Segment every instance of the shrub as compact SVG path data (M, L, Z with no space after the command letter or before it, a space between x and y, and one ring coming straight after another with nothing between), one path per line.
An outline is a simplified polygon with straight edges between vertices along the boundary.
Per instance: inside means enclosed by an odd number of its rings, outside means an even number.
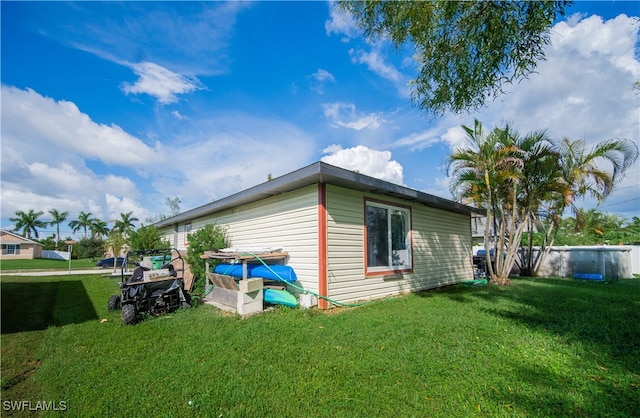
M128 243L130 249L135 250L167 249L170 248L170 244L162 238L157 227L151 225L149 226L144 226L129 232Z
M199 257L207 251L229 247L230 244L228 235L227 228L214 223L205 225L205 226L187 235L189 245L186 258L186 261L189 265L191 271L194 275L194 278L201 279L205 278L205 260ZM200 284L204 281L200 279Z
M105 245L104 241L100 238L95 238L84 238L79 241L76 245L77 253L78 258L88 258L93 259L102 258L105 253Z

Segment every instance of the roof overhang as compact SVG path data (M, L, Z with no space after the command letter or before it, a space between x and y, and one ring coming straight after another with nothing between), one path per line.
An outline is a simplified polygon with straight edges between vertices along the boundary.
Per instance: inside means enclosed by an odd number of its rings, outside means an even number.
M420 203L426 206L471 216L484 216L485 212L479 209L392 183L338 167L322 162L317 162L308 166L247 189L227 197L181 213L154 223L156 227L161 228L179 223L186 222L227 209L250 203L319 183L329 184L363 192L390 197L410 202Z

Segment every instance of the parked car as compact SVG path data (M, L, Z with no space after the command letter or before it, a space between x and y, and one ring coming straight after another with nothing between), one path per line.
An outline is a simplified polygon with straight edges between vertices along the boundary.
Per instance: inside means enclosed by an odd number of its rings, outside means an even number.
M107 268L111 267L112 269L114 266L114 259L112 256L111 258L107 258L97 261L96 264L97 267ZM118 267L122 267L124 262L124 257L118 257L117 260L117 265Z

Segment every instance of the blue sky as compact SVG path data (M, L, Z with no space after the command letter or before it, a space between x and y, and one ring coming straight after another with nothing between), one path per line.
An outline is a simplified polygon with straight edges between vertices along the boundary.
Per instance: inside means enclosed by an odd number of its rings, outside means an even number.
M476 117L488 128L510 121L522 133L545 128L557 137L583 138L590 142L623 136L640 144L640 94L633 89L633 82L640 79L639 27L640 5L633 1L576 2L553 28L546 59L529 79L506 89L508 93L479 112L433 118L410 104L408 84L415 74L415 66L406 51L398 52L385 42L369 43L351 22L328 2L68 2L1 2L1 226L7 228L16 210L42 210L47 221L49 208L69 212L70 221L82 210L108 222L131 210L141 221L168 211L166 197L179 197L181 210L190 209L292 171L319 160L451 199L444 164L449 152L465 143L460 124L471 125ZM640 163L636 163L601 209L627 217L640 216ZM41 237L52 234L52 227L42 230ZM72 235L70 229L63 225L62 236ZM583 207L594 207L596 202L584 201Z

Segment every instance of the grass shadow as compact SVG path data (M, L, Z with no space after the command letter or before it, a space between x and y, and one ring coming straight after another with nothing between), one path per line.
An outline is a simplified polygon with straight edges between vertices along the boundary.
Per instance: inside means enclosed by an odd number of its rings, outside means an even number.
M1 309L2 320L0 334L8 334L29 331L43 330L50 326L60 326L80 323L92 320L98 319L94 306L82 282L78 281L24 282L2 282Z
M569 365L560 365L527 362L524 358L504 359L528 391L521 388L506 396L496 394L499 403L518 405L533 415L552 413L557 416L595 416L605 411L610 411L610 416L631 416L640 409L640 282L631 280L607 283L585 282L568 279L527 279L514 279L511 286L487 286L475 289L452 289L439 292L451 300L460 303L479 302L478 311L526 328L534 335L551 335L556 347L567 353L576 353L580 361ZM571 380L568 385L578 391L592 394L579 403L565 392L567 378ZM535 347L526 348L526 340L522 341L523 352L530 356L538 354ZM574 374L570 375L563 367L571 369ZM576 374L582 377L576 380Z
M479 292L471 294L471 297L489 300L496 297L509 299L514 305L509 309L493 309L487 306L487 311L515 322L525 325L531 329L538 329L564 337L567 341L579 342L598 347L605 354L614 359L640 353L640 289L632 283L619 282L615 283L586 283L563 279L534 279L514 284L519 287L516 292ZM635 373L640 372L636 367Z

